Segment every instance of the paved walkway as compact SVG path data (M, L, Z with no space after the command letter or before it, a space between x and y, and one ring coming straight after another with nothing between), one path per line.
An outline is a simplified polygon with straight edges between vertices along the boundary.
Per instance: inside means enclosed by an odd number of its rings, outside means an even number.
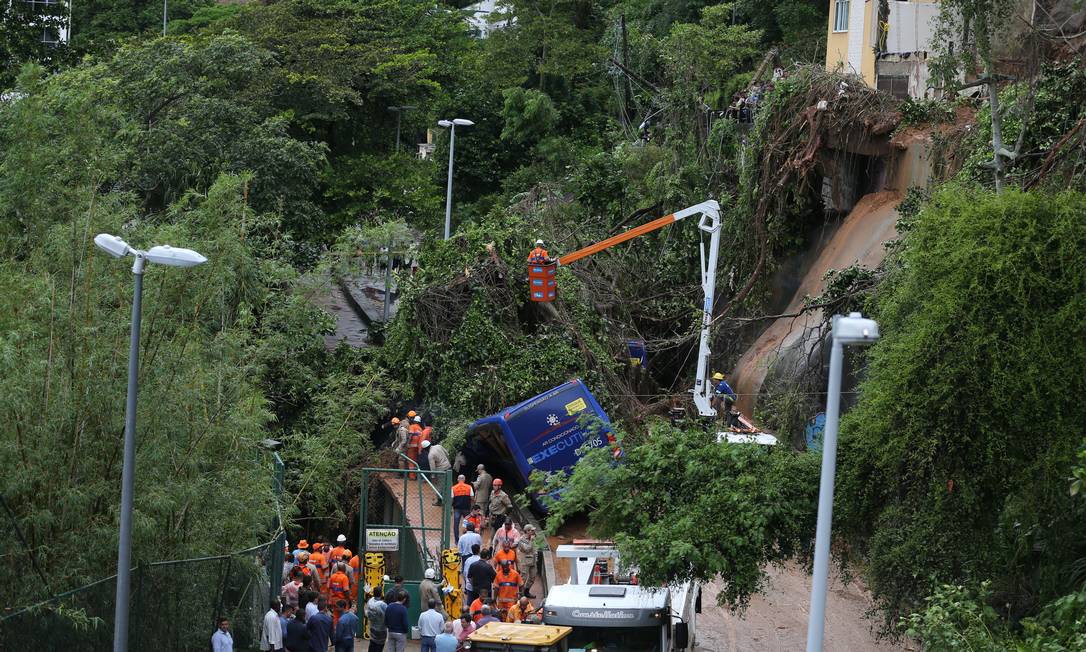
M427 527L434 527L441 522L443 507L434 504L435 493L426 482L417 476L416 480L406 482L406 505L401 505L405 512L408 523L415 528L421 527L424 522ZM398 503L404 501L405 496L404 485L401 475L390 473L381 473L377 475L388 492ZM425 547L433 559L440 559L441 538L436 531L425 531L425 543L422 530L415 530L415 534L419 539L419 543ZM544 593L541 579L537 578L529 592L536 596L533 602L537 607ZM485 527L482 533L484 545L488 544L492 531ZM449 547L456 547L455 529L449 532ZM435 482L435 486L440 490L442 486ZM519 523L515 523L519 530L523 526ZM420 490L422 493L420 502Z

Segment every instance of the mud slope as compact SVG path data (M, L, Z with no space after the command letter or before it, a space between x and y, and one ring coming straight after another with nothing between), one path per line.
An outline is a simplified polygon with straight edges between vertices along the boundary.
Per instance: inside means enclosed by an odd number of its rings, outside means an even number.
M749 607L741 616L712 604L720 585L712 584L705 587L703 595L704 609L697 622L697 652L795 652L804 650L809 612L811 579L798 564L791 562L780 568L768 567L769 581L765 591L752 597ZM918 649L907 641L894 642L878 639L872 628L877 622L864 617L873 606L870 596L858 580L843 585L835 570L831 577L827 599L824 649L833 652L901 652Z
M885 254L883 243L895 237L896 207L903 195L892 189L866 195L855 206L805 273L785 312L789 314L797 312L803 307L804 297L820 295L825 287L823 278L828 270L844 268L857 263L867 267L877 266L883 259ZM781 352L798 345L811 346L813 342L803 342L805 333L819 324L822 318L821 311L814 310L797 317L787 317L774 320L740 358L729 380L739 396L737 407L745 415L753 415L757 397L768 370Z

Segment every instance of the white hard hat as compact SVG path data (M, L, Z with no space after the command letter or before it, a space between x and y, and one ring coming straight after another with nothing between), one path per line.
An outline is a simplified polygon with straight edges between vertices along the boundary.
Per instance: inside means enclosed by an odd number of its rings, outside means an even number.
M422 442L421 447L424 448L428 448L431 444L432 443L428 440L426 440Z
M337 542L339 543L343 543L347 541L347 537L343 534L339 534L337 538Z
M421 421L422 421L420 416L416 416L413 418L413 422L416 423L421 423Z
M542 246L544 243L545 242L541 239L537 239L535 242L536 245Z
M435 570L431 568L427 568L424 573L424 577L427 579L434 579L436 576Z

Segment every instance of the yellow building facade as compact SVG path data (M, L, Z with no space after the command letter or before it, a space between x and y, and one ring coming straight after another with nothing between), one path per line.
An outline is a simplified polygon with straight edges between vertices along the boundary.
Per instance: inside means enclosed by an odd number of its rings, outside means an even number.
M907 95L924 96L927 76L926 61L939 4L931 0L886 0L880 13L880 0L829 0L829 9L825 66L827 70L847 72L860 76L868 86L907 89ZM879 63L885 61L887 69L893 68L892 75L881 72ZM897 84L905 69L911 79ZM884 85L879 83L880 76L886 77Z

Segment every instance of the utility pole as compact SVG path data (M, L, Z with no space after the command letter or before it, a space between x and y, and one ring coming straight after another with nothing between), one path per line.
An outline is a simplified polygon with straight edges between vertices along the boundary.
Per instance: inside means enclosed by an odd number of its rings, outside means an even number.
M629 75L624 75L624 97L622 121L624 126L628 126L629 116L631 112L632 86L630 80ZM620 25L622 45L623 66L628 71L630 67L628 43L625 15L623 13L620 17Z
M395 112L397 116L396 131L396 152L400 153L401 135L401 123L402 113L405 111L415 109L415 106L405 105L401 106L389 106L388 109Z
M386 267L384 290L383 319L383 323L386 327L389 320L390 304L391 300L390 295L391 289L391 248L392 244L389 240L388 245L385 249Z
M163 0L163 12L162 35L166 37L167 25L167 4L168 0Z

